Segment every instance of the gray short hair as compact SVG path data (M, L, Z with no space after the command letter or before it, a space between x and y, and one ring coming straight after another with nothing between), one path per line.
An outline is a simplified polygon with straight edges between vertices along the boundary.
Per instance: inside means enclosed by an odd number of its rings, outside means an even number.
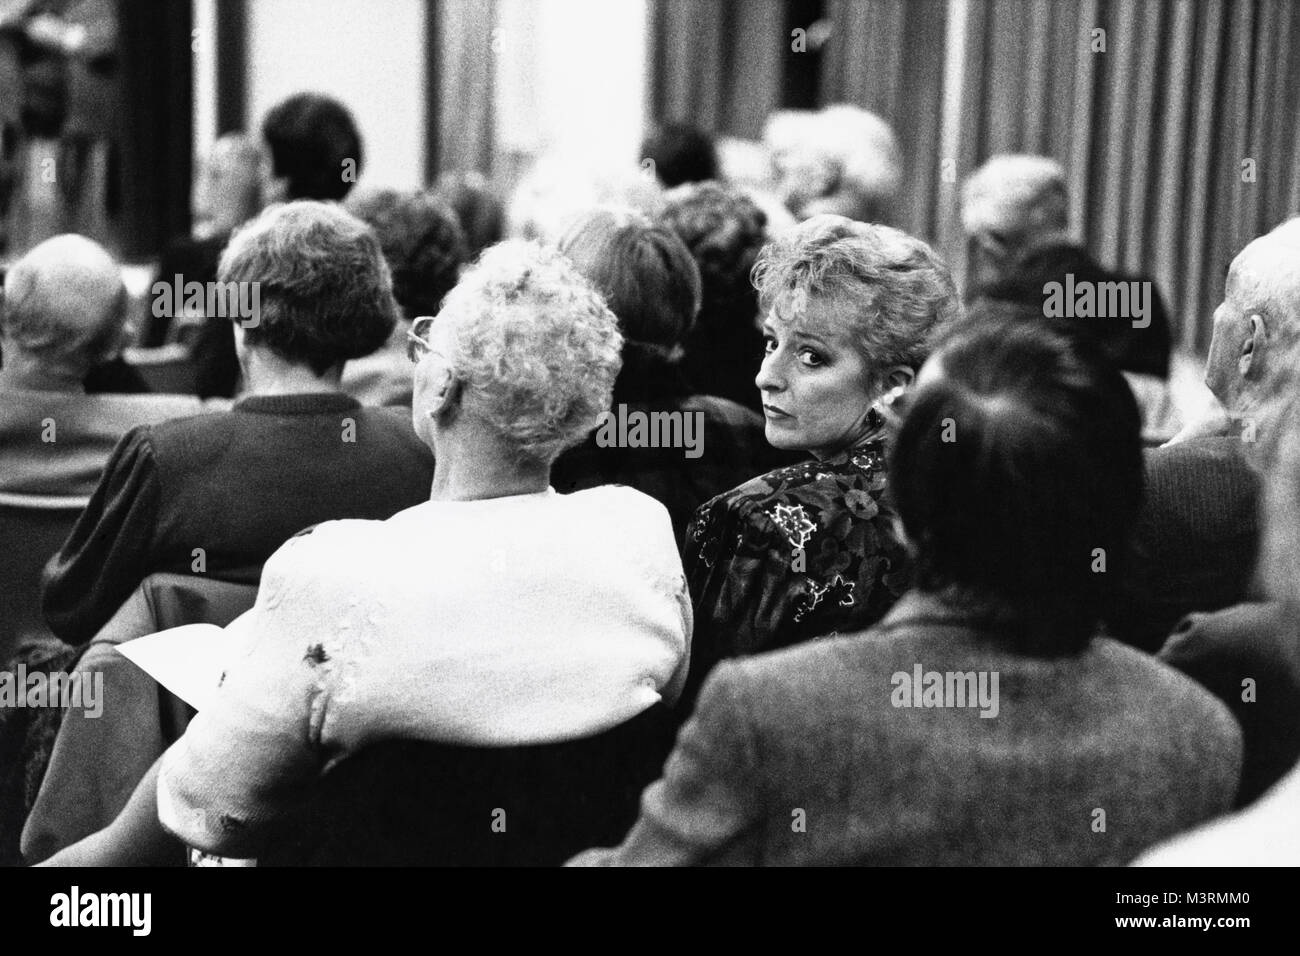
M1064 170L1060 163L1047 157L1027 154L994 155L966 179L962 192L962 226L968 235L989 231L1019 234L1062 231L1068 226L1068 190Z
M849 307L842 311L851 338L874 378L875 373L898 364L917 369L927 358L936 334L961 314L956 288L947 266L926 243L892 227L858 222L841 216L819 215L777 235L761 252L752 274L763 313L816 297Z
M610 407L614 381L621 367L622 340L615 317L601 297L564 256L529 240L510 240L488 249L448 295L436 322L448 345L447 359L457 377L467 384L466 400L525 459L550 463L565 449L579 443L597 425L599 415Z
M289 361L309 365L318 374L341 362L369 355L385 343L396 323L398 310L393 294L392 278L378 239L368 226L334 203L303 200L268 207L260 216L236 232L220 258L218 281L258 283L260 311L255 324L245 325L248 343L264 346Z
M127 326L127 293L117 265L102 246L82 236L64 233L34 247L8 270L0 298L0 332L17 347L49 363L88 367L102 360L123 343Z

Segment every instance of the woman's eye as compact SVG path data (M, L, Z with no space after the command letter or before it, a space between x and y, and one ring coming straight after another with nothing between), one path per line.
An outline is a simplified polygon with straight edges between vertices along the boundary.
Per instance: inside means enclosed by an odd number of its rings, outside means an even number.
M816 367L821 365L825 362L820 354L810 349L804 349L799 352L800 361L804 364L810 367Z
M771 354L776 348L776 342L774 338L770 336L764 336L763 345L764 354Z

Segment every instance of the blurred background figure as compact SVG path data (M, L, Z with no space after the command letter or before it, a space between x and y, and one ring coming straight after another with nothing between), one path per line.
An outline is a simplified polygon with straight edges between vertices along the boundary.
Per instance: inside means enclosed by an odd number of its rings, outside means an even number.
M641 146L641 163L650 163L648 171L654 174L664 188L670 189L679 185L720 179L720 167L713 137L699 128L683 123L667 123L657 128L645 138Z
M347 362L342 379L343 390L365 405L411 405L412 379L406 345L412 320L421 316L437 316L444 297L456 283L468 256L467 244L454 211L433 193L377 190L352 194L345 207L374 230L393 276L393 293L401 313L387 342L373 354Z
M465 239L467 261L473 261L488 247L502 240L505 235L505 206L485 176L477 171L460 172L452 171L439 176L434 190L455 212Z
M107 106L117 71L117 17L113 0L5 0L0 3L0 46L17 61L17 90L4 89L0 106L0 254L19 255L58 233L77 232L111 243L114 164L120 161L117 148L106 128L94 129L93 124L111 119L112 107Z
M90 496L117 441L131 428L203 411L203 403L186 395L88 395L83 381L92 368L119 349L126 336L126 294L119 266L100 245L81 236L62 235L39 244L7 271L0 303L0 348L4 352L0 373L0 492L49 496Z
M842 215L858 221L891 224L893 216L892 206L902 178L901 152L895 135L885 120L859 107L841 103L816 112L782 111L770 117L764 132L764 142L770 151L776 182L776 190L795 217L800 220L824 213Z
M655 173L629 163L625 165L602 163L563 151L545 153L534 163L511 195L507 209L507 234L512 237L533 239L550 244L557 244L575 222L595 210L606 207L625 207L645 213L653 211L663 190Z
M234 230L260 211L267 170L263 150L252 137L231 133L218 138L199 164L192 195L192 227L190 235L173 241L163 253L158 268L158 279L171 285L176 275L182 276L182 285L191 281L205 284L214 281L220 254ZM139 342L142 347L155 348L170 342L190 343L199 332L205 318L202 314L175 316L155 316L151 308L144 319L145 327Z
M754 380L762 359L763 338L758 326L758 294L749 277L767 235L765 213L742 191L714 182L699 182L679 186L666 193L656 219L683 240L697 264L701 279L701 304L698 316L684 340L683 373L696 391L712 393L760 412L762 403Z

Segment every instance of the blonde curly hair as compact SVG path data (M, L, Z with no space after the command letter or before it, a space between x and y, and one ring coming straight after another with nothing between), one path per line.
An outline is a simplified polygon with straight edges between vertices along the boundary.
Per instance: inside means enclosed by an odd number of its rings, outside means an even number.
M454 374L466 385L464 401L516 448L519 458L550 463L567 448L577 444L597 425L599 415L610 407L614 382L620 369L622 341L615 316L595 290L561 254L532 241L510 240L487 249L447 296L435 324Z

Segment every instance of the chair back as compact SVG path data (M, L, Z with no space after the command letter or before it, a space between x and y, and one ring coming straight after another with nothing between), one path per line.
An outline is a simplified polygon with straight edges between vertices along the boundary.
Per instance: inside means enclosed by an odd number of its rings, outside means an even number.
M658 777L674 741L675 723L667 708L659 703L621 725L591 737L551 744L499 747L471 747L405 740L378 743L345 760L323 777L304 802L281 820L257 861L262 866L557 866L587 847L618 844L637 818L641 792Z
M64 544L87 501L81 497L59 497L0 494L0 662L9 661L24 640L50 637L40 606L41 574L45 564Z

